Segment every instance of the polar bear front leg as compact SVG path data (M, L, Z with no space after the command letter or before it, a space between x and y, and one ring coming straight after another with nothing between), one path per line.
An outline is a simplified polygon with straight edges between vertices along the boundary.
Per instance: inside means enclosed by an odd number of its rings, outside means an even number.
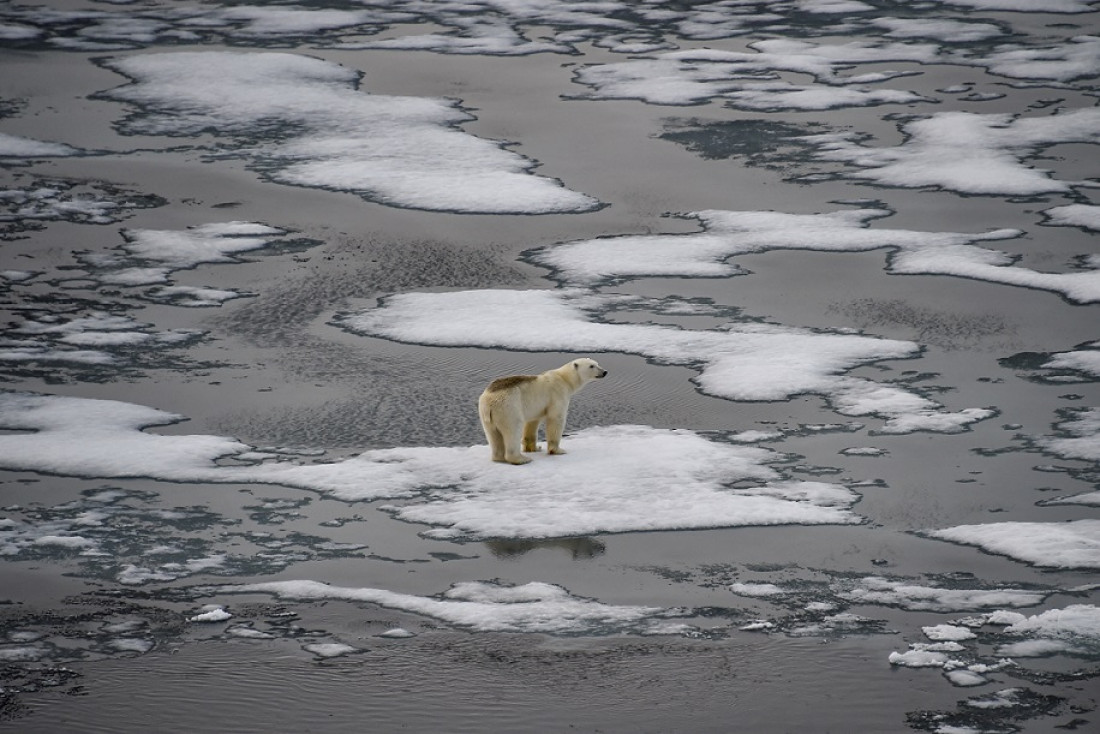
M551 455L558 455L566 453L560 446L565 422L565 412L558 414L548 414L546 422L547 453Z
M541 420L534 420L525 424L523 436L522 449L525 452L538 452L537 437L537 431Z

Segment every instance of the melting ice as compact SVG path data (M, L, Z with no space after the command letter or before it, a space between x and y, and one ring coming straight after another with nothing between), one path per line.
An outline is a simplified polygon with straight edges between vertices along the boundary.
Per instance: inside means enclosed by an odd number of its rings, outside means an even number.
M129 118L119 126L128 134L188 136L214 131L237 142L239 154L272 179L283 183L353 192L388 205L440 211L527 214L588 211L600 206L593 198L571 191L552 179L530 174L535 164L495 143L461 132L456 126L473 119L452 100L367 94L359 89L360 73L328 61L284 53L185 52L112 58L101 63L135 81L105 93L106 98L138 105L146 114Z
M842 374L862 364L914 356L918 346L909 342L754 323L731 323L720 329L698 331L653 325L608 323L596 320L593 315L625 300L621 297L599 295L579 289L549 291L484 290L443 293L404 293L386 299L379 307L341 317L338 323L355 332L410 343L449 346L499 347L531 351L621 352L639 354L664 364L702 365L697 382L706 393L734 400L780 400L803 393L824 394L839 413L852 416L877 415L886 419L882 433L905 433L918 430L956 432L995 413L988 409L969 408L951 414L934 402L902 388ZM540 328L536 331L525 327L531 313L539 313ZM444 324L436 316L443 311L455 317Z

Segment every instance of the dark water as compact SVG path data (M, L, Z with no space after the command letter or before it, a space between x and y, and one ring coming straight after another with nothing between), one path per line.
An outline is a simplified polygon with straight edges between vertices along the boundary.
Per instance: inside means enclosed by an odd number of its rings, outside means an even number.
M1095 200L1090 187L1024 196L868 185L844 176L855 169L819 159L806 135L849 132L879 147L902 145L909 120L950 110L1035 116L1095 107L1097 62L1086 52L1079 75L1011 77L963 61L1011 50L1066 49L1096 26L1096 10L1067 0L1060 13L881 2L833 14L814 2L705 7L696 3L651 3L562 16L565 4L499 5L302 3L298 10L366 12L324 27L274 14L284 6L64 3L1 6L0 46L0 133L81 148L83 154L0 157L0 298L3 389L149 405L187 418L151 434L231 436L249 445L299 451L289 461L336 461L372 448L470 446L483 441L473 405L488 378L555 367L572 354L409 344L349 333L333 321L398 293L558 286L529 256L540 247L587 238L697 231L695 220L668 215L711 209L816 213L872 202L894 213L877 226L925 231L1025 230L1019 239L986 243L1038 272L1081 272L1097 241L1088 227L1043 227L1043 209ZM888 250L864 252L771 251L732 258L749 274L726 278L642 278L603 289L670 306L685 300L715 308L710 316L685 316L667 308L601 312L599 319L705 330L737 319L914 341L916 357L860 366L849 374L911 389L954 410L988 406L998 414L961 433L876 434L881 418L840 415L817 394L761 403L722 400L697 390L698 364L658 364L638 354L595 354L612 377L574 400L569 429L629 424L700 431L720 441L745 430L780 430L783 478L840 483L858 492L862 525L753 527L470 542L435 541L375 504L273 485L192 483L12 470L0 471L0 569L0 729L23 732L266 731L1086 731L1096 726L1097 629L1077 640L1074 654L1020 659L971 689L952 685L941 669L891 666L889 654L928 640L921 630L1005 606L920 609L902 602L860 603L850 595L868 576L931 589L1032 590L1041 600L1020 614L1096 603L1096 551L1083 567L1047 568L930 538L922 532L965 524L1096 519L1096 506L1045 504L1098 487L1096 464L1039 450L1072 412L1097 405L1096 374L1042 367L1048 358L1097 339L1095 308L1044 291L954 276L890 274ZM573 214L456 213L397 205L376 194L277 183L269 148L292 122L271 119L237 134L222 124L190 136L145 130L153 112L103 95L128 81L101 60L192 50L279 52L331 61L361 73L363 93L456 99L472 116L459 130L506 144L544 176L607 206ZM625 48L626 41L747 53L753 41L772 40L933 44L939 61L839 64L837 73L914 72L869 86L913 91L932 101L864 107L749 110L713 93L688 106L592 98L580 71L666 50ZM581 599L675 610L686 635L481 633L399 606L225 593L219 585L301 579L436 599L457 582L555 583ZM201 309L101 280L131 229L174 231L235 219L288 230L276 243L230 262L178 269L172 284L237 290L243 296ZM175 347L115 347L111 365L8 357L27 322L62 322L100 312L131 317L150 333L189 328L196 333ZM1071 183L1095 176L1095 128L1079 141L1015 148L1008 155ZM943 41L943 25L912 38L888 36L878 17L988 25L980 40ZM1004 631L988 624L956 655L966 663L997 663ZM440 32L435 50L358 49L352 45ZM554 52L506 56L508 29L561 46ZM735 583L777 583L788 595L757 599L730 593ZM751 79L830 87L786 66ZM234 618L214 625L187 621L207 604L225 605ZM475 54L454 54L456 39L496 39ZM38 334L32 348L73 350L58 334ZM342 643L356 651L325 659L306 647ZM79 535L95 542L97 552L41 538ZM396 626L413 632L407 640L377 636ZM166 125L194 110L158 112ZM840 453L851 448L880 448L881 456ZM249 25L282 18L282 31Z

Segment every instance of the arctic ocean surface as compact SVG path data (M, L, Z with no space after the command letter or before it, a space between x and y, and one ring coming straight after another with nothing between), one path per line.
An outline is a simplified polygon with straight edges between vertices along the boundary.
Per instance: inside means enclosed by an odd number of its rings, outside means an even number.
M1100 106L1100 6L1089 0L722 0L712 1L310 0L297 3L28 0L0 4L0 731L29 732L270 731L552 732L1049 732L1100 728ZM476 413L477 395L494 377L551 370L575 356L593 356L610 374L574 396L561 456L537 452L525 467L492 463Z

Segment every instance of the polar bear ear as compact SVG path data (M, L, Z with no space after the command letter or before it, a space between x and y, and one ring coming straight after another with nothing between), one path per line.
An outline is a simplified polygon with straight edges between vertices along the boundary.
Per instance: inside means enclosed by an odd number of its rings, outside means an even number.
M579 361L574 361L573 364L575 370L579 371Z

